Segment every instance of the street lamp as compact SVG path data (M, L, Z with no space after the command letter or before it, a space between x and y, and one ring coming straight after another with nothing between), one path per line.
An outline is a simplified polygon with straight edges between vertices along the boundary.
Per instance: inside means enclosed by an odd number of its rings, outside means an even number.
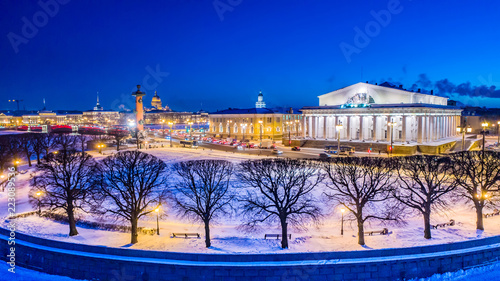
M14 162L14 166L16 173L18 170L18 166L20 163L20 161L19 160L15 160Z
M481 133L483 134L483 137L482 152L484 158L485 144L485 140L486 128L487 128L489 124L487 122L483 122L481 125L483 129Z
M248 124L244 123L240 125L242 128L242 135L243 137L242 142L246 141L245 140L245 132L247 125Z
M148 142L146 140L145 142L145 148L147 151L147 146Z
M337 137L338 142L337 145L337 156L340 156L340 131L342 130L343 126L340 121L339 124L336 125Z
M296 134L295 137L298 138L298 126L300 121L299 120L295 120L296 125L295 123Z
M393 154L393 130L394 126L398 123L394 122L388 122L388 127L389 125L391 129L390 130L391 139L390 152L391 157Z
M472 129L470 126L464 127L457 126L456 130L458 133L462 133L462 150L466 151L465 146L465 134L466 132L469 133L473 130Z
M497 131L498 137L497 146L499 146L500 148L500 121L498 121L497 124L498 124Z
M188 123L190 127L189 131L190 133L190 139L192 139L192 126L193 122L188 122Z
M39 191L35 193L37 200L38 210L38 214L40 218L41 215L41 199L42 193L43 192Z
M343 237L344 227L343 229L344 221L344 214L345 210L343 207L341 210L342 219L341 220L341 234Z
M165 136L164 131L164 126L165 120L161 120L161 122L162 128L161 126L162 130L162 138L166 137Z
M98 144L98 146L97 146L99 149L99 153L102 154L102 148L105 146L102 144Z
M291 129L290 127L292 123L291 121L287 121L286 124L287 124L288 134L289 146L291 146L291 140L290 129Z
M170 147L174 146L172 144L172 133L174 122L168 122L168 123L170 127Z
M228 131L228 138L232 137L231 136L231 126L232 120L227 120L227 128L229 128Z
M160 206L159 206L154 210L157 215L157 235L160 235L159 222L159 216Z
M262 142L263 126L263 121L261 120L258 121L259 125L260 141L259 149L260 148L262 148Z

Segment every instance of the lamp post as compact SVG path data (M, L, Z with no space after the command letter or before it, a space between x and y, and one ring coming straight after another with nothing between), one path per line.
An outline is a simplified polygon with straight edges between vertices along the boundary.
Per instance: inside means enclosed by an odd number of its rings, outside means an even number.
M341 217L342 215L341 224L341 234L343 237L344 229L343 227L344 223L344 214L345 210L343 207L341 210Z
M489 124L487 122L483 122L481 125L483 129L481 133L483 134L483 138L482 151L482 155L484 159L485 145L485 140L486 128L487 128Z
M290 136L291 126L292 122L290 121L288 121L286 122L287 126L288 134L288 138L289 146L291 146L291 134Z
M299 120L295 120L295 124L296 122L295 126L296 132L295 137L298 138L298 126L300 121Z
M462 133L462 150L465 151L465 134L466 132L469 133L473 130L472 129L470 126L464 127L460 127L459 125L456 129L458 133Z
M174 122L168 122L168 123L170 127L170 147L174 146L172 144L172 133Z
M263 121L261 120L258 121L259 125L259 129L260 139L260 143L259 148L263 147L262 146L262 141L263 125Z
M228 138L231 138L231 126L232 120L227 120L228 135Z
M388 126L390 126L390 134L391 138L390 151L390 156L394 155L393 154L393 129L396 124L396 122L391 122L393 121L389 122L388 121Z
M4 183L4 181L5 175L1 174L3 175L0 175L0 185L2 188L2 192L3 192L5 191L3 183Z
M189 128L189 139L192 139L193 137L193 130L192 128L193 122L188 122Z
M340 121L339 124L336 125L337 137L337 156L340 156L340 131L342 130L343 126Z
M20 161L19 160L15 160L14 162L14 166L16 173L18 170L18 166L20 163Z
M245 140L245 133L247 125L248 124L244 123L242 125L241 123L242 131L242 138L243 136L242 142L246 141Z
M498 121L497 124L498 124L497 131L498 138L497 142L497 146L499 146L500 148L500 121Z
M157 235L160 235L159 222L159 216L160 206L159 206L154 210L157 216Z
M42 193L43 192L39 191L35 193L37 200L38 210L38 214L40 218L41 215L41 199Z
M162 120L161 122L162 128L161 126L162 130L162 138L166 137L165 136L164 131L164 126L165 120Z
M148 145L147 147L148 142L146 140L145 143L145 148L147 151Z
M102 154L102 148L105 146L102 144L98 144L98 146L97 146L99 150L99 153Z

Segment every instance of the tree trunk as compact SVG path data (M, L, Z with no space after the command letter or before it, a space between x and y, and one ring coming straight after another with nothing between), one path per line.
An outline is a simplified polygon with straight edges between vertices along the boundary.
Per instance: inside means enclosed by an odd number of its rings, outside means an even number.
M358 244L361 245L365 245L364 234L364 221L363 223L362 219L358 218L357 220L358 230Z
M31 154L28 154L27 152L27 158L29 167L32 167L31 160Z
M475 202L476 216L477 214L476 229L479 230L484 230L483 219L483 204L482 206L481 202L477 202L476 204Z
M206 247L209 248L211 246L210 235L209 221L205 221L205 239Z
M282 248L284 249L288 249L288 241L287 224L286 219L282 219L281 221L282 233Z
M430 209L426 209L423 214L424 220L424 238L427 239L431 239L431 231L430 220L430 216L431 212Z
M138 242L138 219L136 218L132 218L131 221L131 244L134 244Z
M120 143L119 139L118 141L117 139L117 153L119 151Z
M40 163L40 153L38 150L36 153L37 161L38 166Z
M78 232L76 228L76 221L74 215L74 209L72 203L68 202L68 207L67 212L69 224L70 232L69 231L69 236L73 236L78 235Z

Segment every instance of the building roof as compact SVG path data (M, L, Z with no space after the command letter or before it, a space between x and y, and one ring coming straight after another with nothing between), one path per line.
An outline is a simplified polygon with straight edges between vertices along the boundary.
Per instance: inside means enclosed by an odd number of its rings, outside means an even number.
M461 110L461 108L455 106L441 105L432 104L414 103L402 103L398 104L369 104L364 106L356 107L347 107L344 105L319 106L306 106L301 109L302 110L326 109L343 109L374 108L433 108L450 109L454 109Z
M228 109L223 110L219 111L209 113L211 114L262 114L289 114L289 108L252 108L244 109L234 108L230 108ZM300 109L293 109L294 114L300 114Z

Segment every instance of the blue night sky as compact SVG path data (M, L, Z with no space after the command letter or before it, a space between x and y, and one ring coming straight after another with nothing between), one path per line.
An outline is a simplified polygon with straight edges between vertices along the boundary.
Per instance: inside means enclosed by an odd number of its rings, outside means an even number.
M147 93L146 100L148 105L155 90L171 109L195 111L201 108L210 111L232 107L248 108L254 106L259 89L263 91L268 107L279 106L303 107L318 104L317 96L360 81L401 83L406 88L425 88L475 106L500 107L500 70L499 1L426 1L412 0L388 1L220 0L118 1L44 0L40 2L60 3L56 9L49 4L50 16L37 1L8 0L1 2L0 30L1 34L0 109L15 109L16 105L6 101L13 98L24 99L25 109L42 109L42 98L46 99L48 109L91 109L95 104L96 92L100 92L101 104L107 109L131 108L132 102L131 94L137 84L142 84Z

